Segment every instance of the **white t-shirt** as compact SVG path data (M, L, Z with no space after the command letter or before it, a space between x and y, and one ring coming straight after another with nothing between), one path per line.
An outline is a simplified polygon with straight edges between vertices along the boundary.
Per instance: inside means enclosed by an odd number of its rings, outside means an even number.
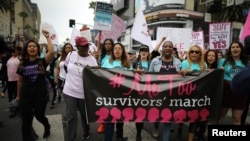
M96 66L98 65L96 59L91 55L90 55L86 57L82 57L78 55L77 51L73 51L73 52L68 54L65 61L65 65L67 66L67 73L65 81L65 84L63 89L63 93L72 97L78 98L81 99L85 99L83 85L83 70L85 66Z
M65 60L61 61L60 62L61 57L60 57L56 60L59 61L60 61L59 66L60 70L59 73L59 77L65 79L66 78L66 74L64 66L65 62Z

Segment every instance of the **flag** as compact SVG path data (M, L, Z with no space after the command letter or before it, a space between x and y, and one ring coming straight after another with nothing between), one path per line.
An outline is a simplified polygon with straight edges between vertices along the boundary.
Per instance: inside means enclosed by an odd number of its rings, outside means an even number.
M248 15L244 25L243 28L243 30L240 36L240 40L244 41L245 37L248 35L250 35L250 8L248 11Z
M141 8L139 8L136 14L134 23L132 29L131 37L135 40L141 43L142 44L149 46L150 52L153 50L152 44L151 37L148 32L149 31L148 28L145 18L145 15L144 17L143 12Z

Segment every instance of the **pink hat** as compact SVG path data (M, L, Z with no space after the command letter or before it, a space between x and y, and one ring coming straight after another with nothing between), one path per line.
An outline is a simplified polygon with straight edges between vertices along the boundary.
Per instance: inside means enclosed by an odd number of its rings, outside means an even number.
M74 46L84 46L89 45L89 44L88 40L84 37L80 37L78 35L75 39L75 41L76 45Z

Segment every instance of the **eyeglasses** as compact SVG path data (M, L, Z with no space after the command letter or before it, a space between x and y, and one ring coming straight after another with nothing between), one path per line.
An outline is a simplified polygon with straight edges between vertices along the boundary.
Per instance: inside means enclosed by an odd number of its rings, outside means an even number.
M199 51L190 50L189 52L192 53L199 54L201 52Z

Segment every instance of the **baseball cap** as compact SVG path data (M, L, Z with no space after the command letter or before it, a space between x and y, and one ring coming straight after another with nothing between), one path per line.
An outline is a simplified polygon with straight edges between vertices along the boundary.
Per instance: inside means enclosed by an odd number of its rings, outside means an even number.
M136 54L136 51L135 50L131 50L127 53L130 54Z
M146 45L142 45L139 50L139 51L146 50L144 51L149 51L149 47Z
M89 44L88 40L84 37L80 37L78 35L75 39L75 41L76 45L74 46L84 46L89 45Z

